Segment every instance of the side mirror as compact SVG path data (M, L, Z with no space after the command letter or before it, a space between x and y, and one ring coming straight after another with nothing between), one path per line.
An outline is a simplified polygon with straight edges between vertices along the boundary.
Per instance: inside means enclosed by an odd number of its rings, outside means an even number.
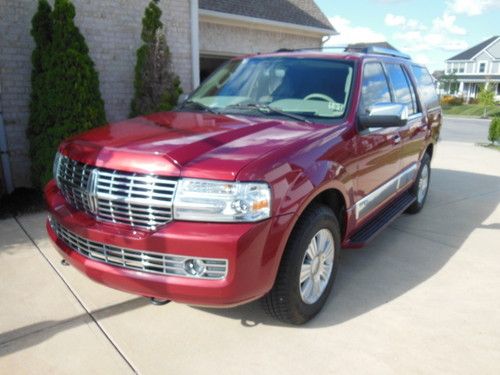
M178 98L177 105L182 105L188 98L190 94L185 93L181 93L183 94L180 94Z
M361 114L359 117L359 124L362 129L373 128L379 128L400 127L406 125L408 120L408 108L406 104L394 103L377 103L369 107L366 114Z

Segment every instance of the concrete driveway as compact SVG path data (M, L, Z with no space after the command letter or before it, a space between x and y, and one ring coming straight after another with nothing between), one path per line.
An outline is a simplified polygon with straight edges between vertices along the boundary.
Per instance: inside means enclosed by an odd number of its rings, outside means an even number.
M412 373L499 374L500 367L500 153L472 144L486 139L487 123L452 119L446 121L441 141L433 161L433 173L430 193L426 208L417 216L405 215L398 219L369 246L362 250L344 250L335 288L324 311L311 323L301 328L285 326L265 316L257 303L233 309L218 310L198 308L173 303L160 307L150 306L145 299L118 292L91 282L72 268L61 266L59 257L46 238L43 213L0 221L0 373L69 373L120 374L136 372L146 374L296 374Z

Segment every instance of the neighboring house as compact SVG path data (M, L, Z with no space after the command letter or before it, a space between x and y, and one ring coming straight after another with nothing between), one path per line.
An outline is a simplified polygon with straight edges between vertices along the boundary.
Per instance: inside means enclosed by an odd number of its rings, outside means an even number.
M463 96L466 100L476 97L482 86L486 85L493 85L496 96L496 100L500 100L500 36L494 36L445 61L446 62L446 69L445 74L448 75L454 74L455 78L459 85L458 90L455 95Z
M159 5L162 9L167 39L172 55L174 71L179 75L184 91L189 93L205 77L224 61L236 55L272 51L282 48L294 49L299 48L320 47L325 37L338 34L313 0L160 0ZM76 10L76 23L85 37L99 74L101 92L105 102L108 121L116 121L127 117L133 92L134 69L137 49L140 45L141 22L148 0L130 0L126 1L106 0L73 0ZM6 131L14 183L17 187L30 185L30 163L28 155L29 146L26 137L26 130L29 114L31 55L34 45L30 34L31 20L37 6L37 1L30 0L0 1L0 86L3 90L0 100Z

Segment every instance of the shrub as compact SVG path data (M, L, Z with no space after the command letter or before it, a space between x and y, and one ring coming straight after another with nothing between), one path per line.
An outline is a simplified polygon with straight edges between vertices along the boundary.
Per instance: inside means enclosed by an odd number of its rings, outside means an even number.
M461 105L465 102L464 101L463 97L457 97L449 95L446 95L441 98L441 105L445 106L456 105Z
M27 136L30 142L30 154L34 160L38 150L39 138L49 120L49 114L46 110L47 103L46 102L47 97L46 94L48 87L46 76L48 61L50 54L50 47L52 39L52 22L51 18L52 8L46 0L39 0L37 11L32 19L32 23L31 34L34 40L35 44L31 59L32 63L31 82L30 113L28 125ZM33 163L33 172L32 170L33 184L37 187L39 184L36 163Z
M488 138L488 140L492 143L500 142L500 116L495 116L491 121L489 129Z
M182 91L179 78L173 73L170 52L166 40L161 19L161 10L157 5L159 0L152 0L147 7L142 22L143 26L141 36L143 43L141 47L137 50L137 60L135 70L135 77L134 84L135 92L131 104L131 109L130 116L134 116L152 113L159 111L166 111L170 110L177 104L177 100Z
M70 136L102 124L106 121L103 101L100 96L98 75L88 52L88 48L82 35L74 23L75 9L72 3L68 0L55 0L54 9L51 15L52 29L52 38L49 48L46 71L44 75L46 85L44 93L43 128L34 138L32 144L32 174L36 186L43 186L52 176L52 164L55 152L60 142Z

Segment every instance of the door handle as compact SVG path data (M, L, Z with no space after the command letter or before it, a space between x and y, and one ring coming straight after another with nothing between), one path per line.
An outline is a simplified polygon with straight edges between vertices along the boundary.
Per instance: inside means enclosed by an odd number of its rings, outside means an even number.
M399 144L401 141L401 137L398 133L397 135L392 135L390 138L391 141L395 144Z

